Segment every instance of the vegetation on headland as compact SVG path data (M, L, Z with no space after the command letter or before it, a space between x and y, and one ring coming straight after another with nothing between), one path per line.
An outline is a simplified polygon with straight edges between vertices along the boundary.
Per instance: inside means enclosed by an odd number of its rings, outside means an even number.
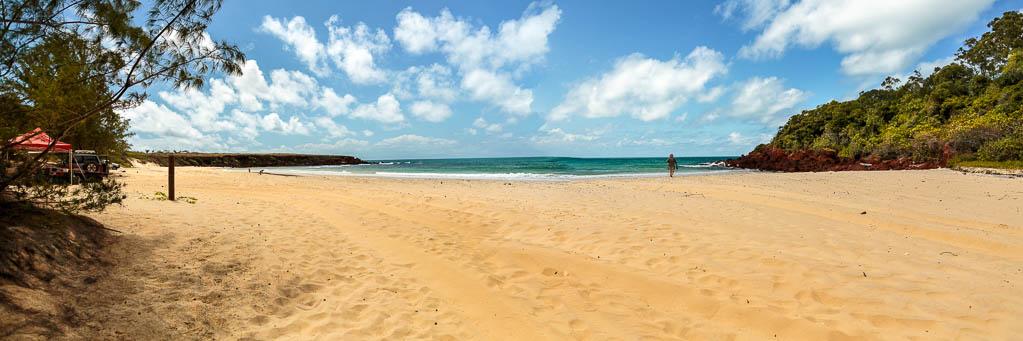
M1011 165L1023 159L1023 14L1012 10L988 23L989 31L979 37L968 39L959 50L953 63L936 69L926 78L916 71L906 79L886 78L880 88L862 92L857 99L842 102L833 101L792 116L770 143L758 146L754 151L730 163L742 167L775 170L820 170L875 169L872 165L900 160L897 164L920 168L947 164L954 158L962 162L980 161ZM815 162L797 162L805 160L806 154L814 154Z

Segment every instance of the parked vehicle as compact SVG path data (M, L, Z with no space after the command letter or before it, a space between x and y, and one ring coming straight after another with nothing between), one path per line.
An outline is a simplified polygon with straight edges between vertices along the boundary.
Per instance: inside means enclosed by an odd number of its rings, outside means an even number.
M50 177L57 179L69 179L69 171L73 173L75 178L81 182L99 180L108 176L111 168L108 160L104 157L97 155L92 151L84 150L77 150L73 156L73 162L69 165L66 159L58 165L52 165L47 168L47 172Z

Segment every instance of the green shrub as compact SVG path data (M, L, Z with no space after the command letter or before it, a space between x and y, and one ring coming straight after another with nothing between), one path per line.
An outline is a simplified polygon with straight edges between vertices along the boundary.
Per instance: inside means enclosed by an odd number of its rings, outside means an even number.
M977 151L977 159L985 161L1000 161L1023 160L1023 134L1017 133L984 145Z

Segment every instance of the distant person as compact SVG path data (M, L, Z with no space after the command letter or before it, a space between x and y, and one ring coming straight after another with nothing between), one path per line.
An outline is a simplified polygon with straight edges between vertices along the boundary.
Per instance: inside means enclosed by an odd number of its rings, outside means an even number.
M669 177L673 177L674 174L677 168L677 162L673 154L669 154L667 161L667 164L669 173Z

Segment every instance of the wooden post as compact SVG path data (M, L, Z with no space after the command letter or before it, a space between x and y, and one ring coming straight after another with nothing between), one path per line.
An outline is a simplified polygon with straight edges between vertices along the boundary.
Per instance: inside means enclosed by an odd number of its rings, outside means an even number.
M169 169L168 176L168 200L173 201L175 200L175 193L174 186L175 188L174 177L175 159L173 154L168 156L168 165Z

